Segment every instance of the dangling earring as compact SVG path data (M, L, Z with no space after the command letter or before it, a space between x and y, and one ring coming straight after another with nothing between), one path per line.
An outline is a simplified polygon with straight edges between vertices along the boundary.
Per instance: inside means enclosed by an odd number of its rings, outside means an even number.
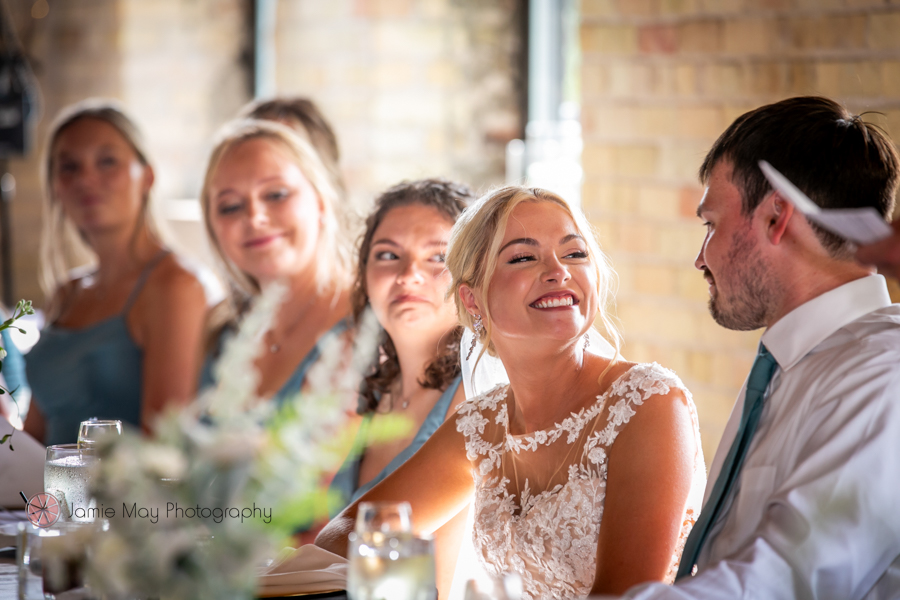
M583 337L584 337L584 341L583 348L585 351L589 349L590 343L590 338L589 333L585 333Z
M481 315L475 315L475 321L473 325L474 335L468 352L465 360L469 360L475 348L477 342L481 337L484 330L483 323Z

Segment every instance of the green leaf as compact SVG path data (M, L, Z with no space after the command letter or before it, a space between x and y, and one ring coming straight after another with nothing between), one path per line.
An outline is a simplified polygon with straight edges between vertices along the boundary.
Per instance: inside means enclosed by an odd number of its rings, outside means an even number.
M12 433L4 435L1 439L0 437L0 444L3 444L13 435L11 434Z

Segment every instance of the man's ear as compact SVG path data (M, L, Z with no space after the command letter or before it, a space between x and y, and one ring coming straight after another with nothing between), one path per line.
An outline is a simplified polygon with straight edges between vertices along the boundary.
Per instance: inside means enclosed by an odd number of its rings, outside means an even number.
M476 314L480 315L483 314L481 309L479 300L477 299L474 291L469 286L462 284L459 289L459 295L463 305L469 313L474 315Z
M777 192L772 192L757 209L765 220L766 234L770 242L774 245L780 244L784 236L795 209L793 204L785 199Z

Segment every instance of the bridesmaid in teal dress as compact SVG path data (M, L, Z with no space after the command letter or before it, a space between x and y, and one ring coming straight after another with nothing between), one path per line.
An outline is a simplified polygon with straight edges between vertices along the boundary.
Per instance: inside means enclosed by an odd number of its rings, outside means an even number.
M310 367L319 359L319 340L329 332L347 335L350 309L350 246L341 216L342 204L332 176L313 147L288 126L271 121L239 120L225 126L211 154L201 194L201 204L211 244L230 282L230 297L213 311L210 323L209 353L200 384L215 384L214 364L218 350L254 297L269 284L280 281L288 286L287 298L275 316L272 327L262 335L266 351L254 364L260 375L259 396L280 403L302 391Z
M157 415L170 403L183 403L194 397L198 359L196 351L202 336L207 297L195 271L165 248L156 232L149 206L154 173L137 127L116 104L104 101L87 101L65 109L51 129L45 165L44 229L42 239L41 274L49 302L45 307L48 324L26 359L27 375L34 395L24 429L46 444L70 443L77 440L79 422L90 418L117 419L149 431ZM92 256L96 266L76 272L69 263L71 256Z
M359 246L357 274L352 297L353 314L357 319L369 305L384 329L379 356L361 387L360 412L363 418L353 451L333 480L331 488L344 500L335 513L373 487L410 458L466 398L460 376L459 346L462 329L458 323L454 302L446 296L452 281L443 261L451 228L474 194L467 186L440 179L427 179L397 185L386 191L377 199ZM411 425L405 435L384 437L376 434L386 418L402 417ZM454 523L444 531L457 530ZM465 519L465 510L458 518Z

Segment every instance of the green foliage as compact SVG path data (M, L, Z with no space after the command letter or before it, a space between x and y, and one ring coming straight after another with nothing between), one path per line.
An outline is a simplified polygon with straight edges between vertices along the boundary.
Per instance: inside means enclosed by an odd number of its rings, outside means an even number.
M158 522L117 513L108 518L108 529L95 522L89 545L87 579L93 589L108 597L158 597L174 600L249 598L254 595L258 568L295 532L323 519L334 502L326 488L328 475L336 470L353 441L352 427L348 427L349 407L355 405L357 385L377 348L378 328L374 315L368 313L354 333L350 359L347 339L328 334L319 341L320 356L309 372L304 390L277 407L273 401L257 396L259 373L252 367L263 348L260 333L268 330L287 290L275 284L262 292L217 361L218 383L186 407L173 408L156 423L153 434L146 437L128 431L101 444L91 492L99 506L116 507L132 504L158 510ZM169 507L198 508L197 515L170 513Z
M26 315L34 315L34 310L31 302L23 299L16 304L11 317L4 321L0 326L0 331L11 328L17 329L20 333L25 333L25 330L19 327L15 327L14 324L18 319ZM15 430L12 432L3 436L0 441L1 446L9 441L10 450L14 450L11 440ZM12 391L0 386L0 395L9 394L13 402L18 408ZM6 356L6 350L0 345L0 372L2 372L2 361Z

